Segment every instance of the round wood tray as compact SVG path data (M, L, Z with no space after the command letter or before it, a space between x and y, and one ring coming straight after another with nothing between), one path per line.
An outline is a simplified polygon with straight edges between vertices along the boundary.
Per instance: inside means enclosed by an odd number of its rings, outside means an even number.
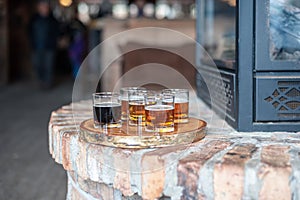
M86 120L81 123L80 128L81 138L90 143L99 144L112 147L127 148L139 149L144 148L151 148L171 146L183 144L188 144L199 141L205 137L206 133L206 122L195 118L189 118L189 122L185 124L175 124L175 129L173 132L165 133L156 133L146 132L143 127L127 126L127 123L123 123L122 128L111 128L105 133L98 129L94 128L94 124L93 119Z

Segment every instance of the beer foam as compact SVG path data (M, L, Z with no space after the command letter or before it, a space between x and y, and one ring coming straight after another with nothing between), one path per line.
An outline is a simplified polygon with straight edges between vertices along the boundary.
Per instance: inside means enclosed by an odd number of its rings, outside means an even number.
M174 108L173 106L169 105L149 105L151 106L146 106L145 109L147 110L156 111L169 110L173 110Z
M188 103L188 100L183 98L175 98L175 103Z

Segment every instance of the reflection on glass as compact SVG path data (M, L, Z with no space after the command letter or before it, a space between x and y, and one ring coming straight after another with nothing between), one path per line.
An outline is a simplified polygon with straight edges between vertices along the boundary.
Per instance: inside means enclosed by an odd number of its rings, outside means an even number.
M206 50L214 60L218 66L221 66L229 68L234 68L235 64L236 40L236 6L236 0L202 0L201 2L204 14L202 22L201 32L202 31L201 37L202 44Z
M300 60L300 0L270 0L270 21L269 19L270 27L270 56L271 60Z

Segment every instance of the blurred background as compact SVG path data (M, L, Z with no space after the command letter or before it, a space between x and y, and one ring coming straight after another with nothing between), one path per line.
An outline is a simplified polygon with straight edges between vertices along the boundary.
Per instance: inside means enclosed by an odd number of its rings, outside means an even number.
M102 41L117 33L134 28L145 27L162 27L172 29L183 33L190 37L195 39L195 0L71 0L0 0L0 110L0 199L65 199L67 182L65 173L62 166L55 164L48 151L48 137L47 128L51 111L71 102L73 84L82 61L90 51ZM128 54L121 62L117 62L118 67L107 71L106 79L101 86L101 90L108 90L120 75L134 66L147 62L147 57L142 51L135 54ZM159 58L161 63L177 67L182 65L181 61L171 59L166 55ZM176 48L188 49L188 55L195 56L193 45L179 42L171 45ZM191 67L185 69L184 75L194 84L195 69ZM97 69L101 68L101 62L97 57L92 64L92 68ZM104 57L105 52L110 53L109 48L98 52L99 58ZM140 45L127 40L122 47L127 49L127 45ZM154 41L156 37L149 35L144 35ZM159 52L152 52L156 58ZM137 56L141 60L134 60ZM164 40L169 38L162 36Z
M67 51L72 44L75 30L80 31L84 30L84 41L86 44L82 46L86 50L90 50L102 40L107 27L110 29L114 28L116 32L140 26L157 26L177 29L193 37L195 36L194 17L195 19L195 2L192 0L179 1L181 0L106 0L49 0L50 8L51 15L57 20L58 32L56 51L55 73L59 75L65 75L71 73L72 67L70 59ZM29 26L37 11L37 4L38 0L0 0L0 45L1 49L0 58L1 63L0 84L4 85L16 82L22 80L26 80L34 77L34 71L32 67L31 57L32 49ZM74 20L78 20L81 25L74 25Z

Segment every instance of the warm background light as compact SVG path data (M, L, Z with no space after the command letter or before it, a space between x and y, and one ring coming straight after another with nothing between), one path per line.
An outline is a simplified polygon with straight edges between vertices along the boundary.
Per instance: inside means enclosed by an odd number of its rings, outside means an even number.
M235 7L236 5L236 0L222 0L227 3L231 6Z
M59 0L60 4L63 6L67 7L71 5L72 4L72 0Z

